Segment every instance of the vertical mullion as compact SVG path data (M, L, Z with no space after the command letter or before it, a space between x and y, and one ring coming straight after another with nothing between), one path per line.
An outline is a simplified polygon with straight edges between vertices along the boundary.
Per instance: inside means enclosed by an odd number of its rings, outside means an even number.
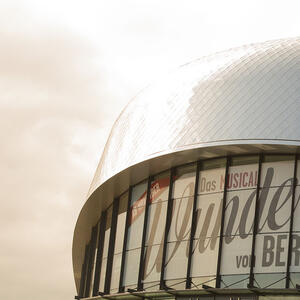
M260 190L261 172L262 166L263 154L260 154L259 158L258 173L256 192L255 210L254 219L253 234L252 239L251 258L250 263L249 284L248 284L250 288L255 286L254 285L254 276L255 256L255 251L256 237L258 229L259 223L259 204Z
M191 287L191 267L192 257L193 241L197 225L196 220L197 222L197 209L196 211L197 205L198 188L200 173L200 161L198 161L197 164L196 174L194 192L193 210L192 212L191 231L189 245L189 251L187 268L187 272L186 279L187 277L186 284L186 289L190 289Z
M168 203L167 210L165 227L164 240L163 248L162 261L161 269L160 284L160 290L164 289L165 285L164 277L165 271L165 263L166 259L167 247L168 238L171 222L172 217L173 201L172 192L173 194L173 178L175 174L175 168L171 168L170 173L169 188L168 199Z
M79 295L78 293L79 298L83 298L84 296L84 292L86 279L87 263L89 247L89 245L86 245L85 250L84 261L82 265L81 275L80 282Z
M99 230L98 241L98 245L96 261L95 272L94 277L93 296L98 296L99 290L100 279L100 275L102 263L102 259L104 243L104 237L105 233L106 221L107 211L103 211L105 212L102 212L101 218L99 226L100 226Z
M92 272L95 256L95 252L97 236L97 226L94 226L92 230L89 255L89 262L87 267L86 286L86 292L87 296L90 296L91 284L91 280Z
M231 157L227 157L225 173L225 177L223 193L222 209L221 220L220 236L219 241L218 258L217 263L216 282L216 288L220 288L221 278L220 272L221 264L222 249L223 243L223 233L224 229L225 213L226 206L227 192L228 180L229 166L231 162Z
M89 292L87 288L88 279L89 263L91 259L90 260L91 247L91 243L89 242L87 249L87 253L85 254L87 254L86 258L85 275L85 279L84 290L83 297L85 298L89 296Z
M104 293L109 293L110 291L111 280L112 268L114 253L115 242L115 238L117 226L117 220L119 205L119 198L118 198L114 200L113 209L111 221L111 229L110 233L109 244L107 262L106 272L105 276Z
M145 207L145 211L143 228L142 239L141 248L140 259L139 270L137 288L138 290L142 290L143 288L143 283L142 283L144 271L144 259L145 247L147 228L148 218L148 214L150 202L151 190L151 183L153 179L153 177L149 177L148 180L147 191Z
M295 155L294 166L293 182L292 193L292 199L290 217L290 223L289 234L288 253L287 263L286 278L286 286L284 287L289 288L290 286L290 269L292 252L292 242L293 238L292 231L293 233L294 214L294 210L295 194L297 182L297 155Z
M128 234L128 230L130 218L131 212L130 214L130 210L131 204L130 206L131 200L132 190L132 186L130 186L128 196L128 200L127 211L126 215L125 228L123 244L122 256L121 265L120 275L119 286L119 292L124 292L123 278L124 274L125 263L126 255L127 238Z

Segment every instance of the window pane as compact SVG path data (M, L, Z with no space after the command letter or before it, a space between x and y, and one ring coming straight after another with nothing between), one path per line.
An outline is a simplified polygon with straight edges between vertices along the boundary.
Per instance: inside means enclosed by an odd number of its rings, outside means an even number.
M163 245L161 244L161 245L148 246L145 250L145 259L144 261L145 265L144 274L144 278L143 282L148 282L159 281L160 279L161 268L162 260Z
M205 238L213 236L218 236L220 232L221 219L222 207L223 196L223 192L219 193L211 194L201 195L197 197L196 218L196 230L194 235L195 239L199 238L200 236Z
M218 257L219 241L219 237L213 237L207 238L201 237L200 239L194 240L193 245L193 252L191 268L191 277L209 276L216 275Z
M107 210L106 226L105 229L104 239L103 254L103 258L107 258L108 253L109 241L110 233L111 229L112 213L112 206L110 206Z
M257 184L258 168L258 164L250 164L252 165L248 165L234 166L229 168L228 176L228 180L227 191L236 190L251 189L256 188Z
M246 274L250 272L251 255L252 241L252 235L243 238L240 236L231 236L223 237L222 257L221 262L221 274L224 275L229 274L227 275L240 274Z
M127 235L126 250L124 268L124 275L122 284L127 288L131 285L137 285L138 277L138 273L140 260L142 237L144 222L145 207L147 195L147 182L145 181L133 187L130 202L131 203L130 210L129 221Z
M131 206L135 208L137 207L144 206L146 202L146 195L147 185L147 181L144 181L144 182L137 185L132 188L131 200L130 201Z
M259 205L262 212L260 218L258 231L259 233L276 232L285 232L289 231L290 216L291 212L292 194L292 186L287 187L281 186L282 187L268 188L260 189Z
M292 246L291 253L291 259L290 272L300 272L300 202L300 189L299 185L297 185L295 191L294 207L293 211L294 215L293 222ZM299 274L291 274L291 280L295 287L296 282L298 285L300 276ZM300 162L298 159L297 164L297 180L298 180L297 184L299 184L300 175Z
M168 202L169 184L169 172L166 172L154 178L151 184L151 196L149 205L148 210L148 222L147 226L146 233L144 260L144 266L143 283L148 283L148 289L151 289L150 281L154 286L153 282L159 281L160 277L162 260L162 256L164 237L166 218ZM156 285L153 289L157 289Z
M112 270L111 287L111 292L113 291L117 292L119 287L119 283L121 267L122 253L121 253L114 255L113 267Z
M255 276L255 280L258 286L262 288L285 288L286 275L285 273L277 274L273 274L275 273L271 274L256 274Z
M232 285L232 288L245 287L247 283L245 279L248 275L250 271L254 218L257 189L258 171L258 156L244 156L231 159L233 166L229 166L228 175L228 181L226 199L224 225L220 273L224 279L223 286ZM240 284L236 282L241 281ZM247 163L254 162L251 164Z
M253 233L253 226L255 210L256 193L256 189L252 189L248 190L231 191L227 193L225 212L224 229L223 234L227 236L236 235L240 235L243 237L247 236Z
M300 160L297 160L297 175L296 173L297 182L296 180L298 187L300 184Z
M300 234L298 233L293 233L292 237L291 262L290 268L290 272L300 272Z
M232 288L247 288L247 285L249 281L249 275L247 274L245 275L224 275L220 278L222 278L221 283L221 288L227 288L225 287ZM248 299L247 297L243 298L241 299ZM249 298L252 299L254 298Z
M94 279L96 263L97 252L98 238L99 222L93 229L92 235L92 239L94 239L93 243L92 241L93 248L92 267L91 271L91 275L90 280L91 280L90 289L90 295L92 295L92 292L94 283Z
M294 208L294 212L293 227L293 231L298 232L300 232L300 187L298 186L297 186L295 191ZM299 166L300 168L300 165Z
M284 234L258 234L256 237L255 258L256 258L254 270L255 273L266 273L285 272L286 270L287 255L288 243L288 233Z
M212 193L223 192L224 188L225 178L225 168L221 168L219 169L215 169L205 170L200 172L199 182L198 189L198 194L207 194Z
M127 251L126 252L125 259L124 278L124 283L123 281L124 286L134 285L136 287L138 279L138 272L140 256L141 248L133 250Z
M154 204L150 204L148 211L148 222L146 236L146 245L151 244L149 245L159 244L163 243L165 228L165 227L167 208L168 203L166 201L162 202L159 201Z
M165 279L169 280L170 279L182 278L186 278L187 266L189 243L188 241L182 241L180 242L176 242L168 243L167 251L166 260Z
M131 210L130 223L128 228L127 245L127 250L129 250L141 247L142 234L143 230L144 216L145 210L143 206L143 209L133 209Z
M172 198L177 198L188 197L194 194L195 176L196 165L191 165L189 166L182 167L177 169L176 172L175 180L173 184L173 193Z
M192 215L193 197L193 196L186 198L182 198L173 200L173 204L172 219L169 234L169 242L173 241L177 241L189 239L190 237L190 232Z
M169 188L169 183L170 179L169 176L169 172L166 172L154 177L154 179L151 183L151 192L150 203L154 203L160 201L166 201L168 200Z
M127 210L128 200L128 194L127 192L124 196L120 197L119 204L118 214L117 221L116 237L115 242L115 254L122 252L123 248L124 235L125 231L125 226Z
M294 169L294 160L290 160L292 161L281 161L269 162L265 162L262 164L261 177L261 187L273 187L283 185L288 186L292 184L292 181Z
M105 278L106 270L107 262L107 258L104 258L102 261L101 271L100 276L100 282L99 291L104 291Z
M144 182L132 188L131 203L129 221L127 243L126 249L129 250L141 247L141 244L143 228L145 208L147 190L147 182Z
M225 168L226 160L222 159L211 160L210 161L201 163L201 170L199 175L198 194L196 205L196 228L193 243L193 247L191 269L192 282L205 283L208 279L209 281L208 285L215 286L215 281L213 282L206 276L216 276L219 245L219 236L220 232L222 208L224 184L225 184ZM220 168L211 169L213 167L217 167L220 166Z
M120 272L123 247L125 228L127 210L128 202L128 193L125 193L124 195L120 197L119 202L118 214L117 219L117 225L116 232L115 245L113 261L112 269L111 288L111 293L117 292L119 287Z
M216 275L212 275L214 276L210 276L194 277L192 278L192 282L191 289L201 289L203 284L210 285L208 286L215 287L216 285Z
M274 156L270 155L265 157L262 167L259 196L259 218L258 233L256 237L255 250L255 267L254 265L255 280L260 287L273 288L285 287L285 274L276 274L274 273L286 272L287 265L287 257L289 238L289 234L291 207L293 190L292 186L293 182L294 166L294 160L292 156Z
M107 259L108 253L109 241L111 229L112 216L112 212L113 206L111 205L107 210L106 222L105 229L104 238L104 242L103 251L101 268L100 275L100 284L99 289L100 291L104 291L105 277L106 273Z

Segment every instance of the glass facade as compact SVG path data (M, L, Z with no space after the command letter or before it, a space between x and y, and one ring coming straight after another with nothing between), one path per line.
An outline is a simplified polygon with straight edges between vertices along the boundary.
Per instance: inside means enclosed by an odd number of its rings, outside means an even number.
M118 292L119 288L119 282L121 270L122 253L124 241L125 228L127 211L128 201L128 192L127 192L119 198L118 205L118 213L116 223L117 223L116 232L116 236L115 240L113 253L114 253L113 257L112 272L111 276L110 293L114 293Z
M163 252L165 228L167 211L168 197L169 193L170 175L169 171L154 177L151 181L151 192L148 200L149 202L146 231L146 236L144 248L144 260L143 258L144 269L142 282L145 290L151 289L149 290L159 289L160 277L162 265L162 256Z
M109 245L110 233L111 232L112 216L113 206L111 205L107 210L106 216L106 220L103 245L102 261L100 271L100 278L99 291L104 291L105 282L106 278L105 279L107 263Z
M127 235L125 255L124 268L122 281L122 285L125 289L130 288L136 288L138 280L138 269L141 252L142 244L142 240L143 228L145 213L147 190L147 180L133 187L131 191L130 200L129 217L127 223Z
M128 191L119 197L102 214L100 219L91 232L91 238L86 247L86 253L82 269L80 293L82 297L96 296L100 291L110 295L128 291L142 291L149 292L164 289L182 290L187 289L200 289L205 285L210 288L237 289L259 288L263 289L286 288L295 288L300 282L300 171L298 158L290 155L247 155L206 160L177 167L151 177L147 180L130 187ZM243 296L238 299L259 299L254 296Z
M173 180L172 196L170 200L172 203L172 210L166 246L166 252L164 278L166 284L172 286L180 286L180 288L185 287L185 280L187 272L187 267L189 252L189 243L191 227L194 194L195 192L196 164L188 165L189 166L179 167L176 171Z
M223 243L221 259L221 287L246 288L248 283L251 263L251 251L253 239L253 229L258 179L258 166L259 156L248 156L244 157L231 158L227 176L226 199L224 226L222 238Z

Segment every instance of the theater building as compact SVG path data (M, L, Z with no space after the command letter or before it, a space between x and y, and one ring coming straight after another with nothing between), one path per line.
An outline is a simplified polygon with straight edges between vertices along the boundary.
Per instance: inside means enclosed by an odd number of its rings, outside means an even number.
M197 298L204 300L241 299L295 299L300 297L300 62L300 38L294 38L249 45L208 56L182 66L176 72L158 80L142 92L127 105L113 126L85 203L78 218L73 238L73 266L78 298L109 299L186 299Z

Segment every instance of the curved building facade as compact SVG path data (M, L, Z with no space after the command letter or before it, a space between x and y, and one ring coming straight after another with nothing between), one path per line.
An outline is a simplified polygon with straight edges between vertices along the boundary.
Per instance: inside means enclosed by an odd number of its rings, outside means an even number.
M300 293L300 157L299 151L300 140L300 37L250 45L215 54L195 61L180 67L178 71L158 81L146 89L127 105L113 126L85 203L78 218L73 238L73 266L78 298L134 299L138 298L181 298L220 299L297 298Z

